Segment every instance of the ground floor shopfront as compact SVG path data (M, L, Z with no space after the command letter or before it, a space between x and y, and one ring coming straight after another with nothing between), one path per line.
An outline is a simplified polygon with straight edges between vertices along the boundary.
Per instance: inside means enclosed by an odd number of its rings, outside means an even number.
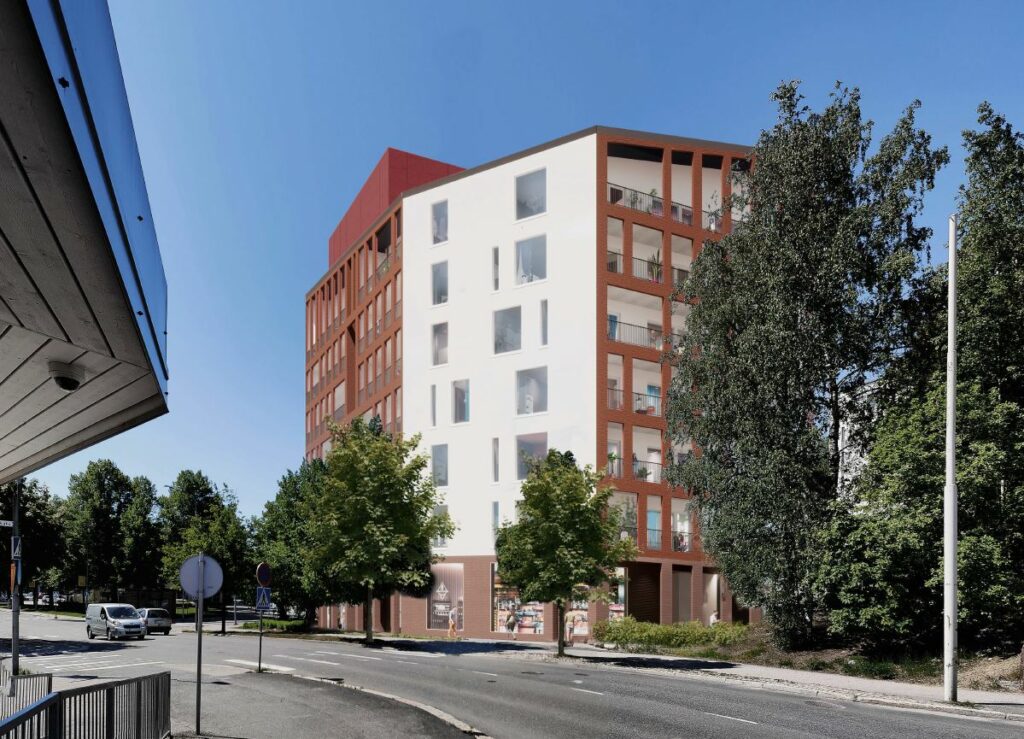
M496 571L496 560L492 557L450 557L434 566L435 581L429 598L416 598L397 595L374 601L374 627L377 631L423 636L445 636L453 632L460 637L552 641L557 637L555 608L551 603L523 602L517 590L502 582ZM614 589L609 602L584 600L573 604L566 616L566 629L571 629L575 639L586 641L595 622L630 615L642 621L661 623L699 621L708 624L715 620L749 622L759 621L759 612L742 607L735 599L723 578L715 569L700 562L685 563L651 559L627 563L620 571L621 583ZM363 606L341 604L318 609L317 624L321 629L359 631L363 624Z

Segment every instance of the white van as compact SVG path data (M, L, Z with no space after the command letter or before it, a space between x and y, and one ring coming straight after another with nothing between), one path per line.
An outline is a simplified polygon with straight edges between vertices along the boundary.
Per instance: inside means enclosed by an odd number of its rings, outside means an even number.
M107 603L89 604L86 611L86 629L88 638L92 639L99 635L103 635L109 640L113 639L134 637L141 640L146 636L146 628L144 622L135 608L129 604Z

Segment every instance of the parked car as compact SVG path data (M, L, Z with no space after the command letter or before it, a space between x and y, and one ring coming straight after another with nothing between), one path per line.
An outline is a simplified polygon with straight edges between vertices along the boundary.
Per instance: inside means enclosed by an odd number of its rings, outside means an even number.
M86 616L86 622L87 638L92 639L99 635L104 635L108 640L120 638L129 638L134 637L141 640L146 636L146 626L137 610L131 604L103 603L87 605Z
M152 633L159 632L165 635L169 635L172 625L172 621L167 610L160 608L144 608L138 610L146 629L146 633Z

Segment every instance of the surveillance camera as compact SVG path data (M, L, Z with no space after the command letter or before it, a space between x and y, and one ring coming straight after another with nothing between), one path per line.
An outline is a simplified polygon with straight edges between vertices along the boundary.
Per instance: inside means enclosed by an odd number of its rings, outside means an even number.
M49 375L60 389L66 392L73 392L79 388L84 378L84 373L82 369L62 362L50 362L48 366Z

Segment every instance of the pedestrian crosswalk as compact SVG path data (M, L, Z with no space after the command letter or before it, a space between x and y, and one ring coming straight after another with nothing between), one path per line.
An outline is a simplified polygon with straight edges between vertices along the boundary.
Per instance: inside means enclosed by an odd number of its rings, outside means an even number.
M134 654L127 654L121 651L108 650L92 648L85 644L77 644L66 642L53 642L35 638L24 643L21 649L21 659L24 666L33 671L60 674L89 674L124 668L147 667L163 664L163 661L146 659Z

